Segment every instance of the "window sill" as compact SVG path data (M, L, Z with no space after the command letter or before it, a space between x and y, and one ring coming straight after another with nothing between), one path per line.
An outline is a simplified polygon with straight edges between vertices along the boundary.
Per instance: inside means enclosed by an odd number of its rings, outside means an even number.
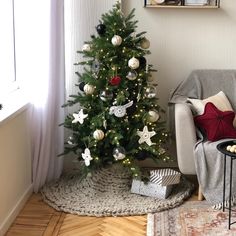
M17 89L17 90L11 93L7 96L0 100L0 102L3 106L2 110L0 110L0 125L1 125L8 121L12 119L22 112L30 106L29 100L23 93L20 89Z

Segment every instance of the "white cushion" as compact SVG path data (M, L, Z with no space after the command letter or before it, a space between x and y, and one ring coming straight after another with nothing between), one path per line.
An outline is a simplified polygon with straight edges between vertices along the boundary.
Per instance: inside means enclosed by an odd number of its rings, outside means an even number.
M193 105L194 113L196 113L196 115L200 115L203 114L205 106L208 102L212 102L219 110L224 111L233 111L233 109L228 99L223 91L221 91L215 95L202 100L198 99L194 99L188 98L187 101L188 101ZM233 122L233 125L236 129L236 115Z

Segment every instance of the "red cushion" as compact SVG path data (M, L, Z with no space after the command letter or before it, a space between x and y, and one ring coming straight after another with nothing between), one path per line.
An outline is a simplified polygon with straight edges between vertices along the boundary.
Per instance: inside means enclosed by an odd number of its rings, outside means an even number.
M210 102L206 104L203 114L194 117L195 124L201 129L203 129L206 133L207 139L210 141L215 141L226 138L236 138L236 130L233 126L233 122L235 115L236 114L232 111L226 111L224 112L219 110L213 103Z

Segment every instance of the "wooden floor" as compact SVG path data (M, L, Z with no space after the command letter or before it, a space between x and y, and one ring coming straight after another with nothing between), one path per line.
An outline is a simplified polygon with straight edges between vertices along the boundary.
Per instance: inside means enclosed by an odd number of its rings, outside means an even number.
M43 202L40 194L33 194L8 231L6 235L7 236L74 236L146 236L146 225L147 224L146 215L142 216L118 217L87 217L68 214L56 211ZM197 200L197 195L195 194L188 200Z

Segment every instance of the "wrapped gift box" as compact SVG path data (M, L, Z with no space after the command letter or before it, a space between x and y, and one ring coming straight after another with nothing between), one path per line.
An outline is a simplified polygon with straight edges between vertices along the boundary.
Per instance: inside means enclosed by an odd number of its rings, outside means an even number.
M160 185L149 181L148 183L143 183L145 182L135 179L133 179L131 189L131 193L134 193L146 196L154 197L162 199L166 199L170 194L172 190L173 185L163 186Z
M177 184L180 182L181 173L178 172L172 169L160 169L158 170L151 170L150 173L150 182L152 182L162 186L166 186L170 185Z

